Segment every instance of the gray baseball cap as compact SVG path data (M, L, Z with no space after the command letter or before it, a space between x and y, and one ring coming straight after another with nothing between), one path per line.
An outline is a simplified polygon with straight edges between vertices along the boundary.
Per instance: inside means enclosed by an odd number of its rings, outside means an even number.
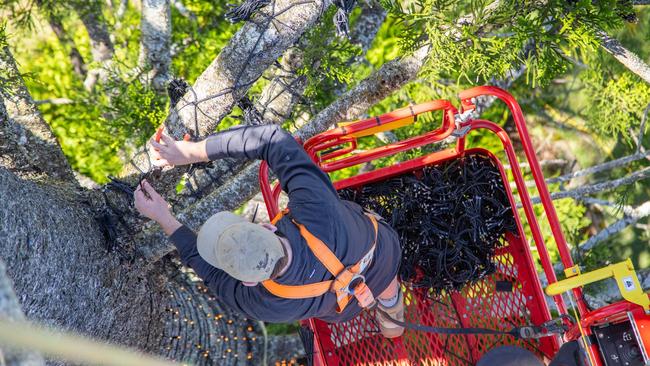
M274 233L260 225L251 223L242 217L226 211L222 211L209 218L200 229L197 240L197 248L201 257L211 265L224 271L234 278L247 282L260 282L270 278L278 261L284 257L284 250L279 238Z

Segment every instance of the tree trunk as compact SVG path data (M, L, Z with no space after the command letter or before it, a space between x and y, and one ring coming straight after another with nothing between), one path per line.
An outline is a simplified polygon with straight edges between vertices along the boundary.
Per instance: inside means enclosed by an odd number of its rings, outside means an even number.
M156 90L160 92L166 92L166 84L169 78L171 59L170 51L171 33L171 12L169 0L142 0L141 23L141 39L139 61L139 66L144 70L150 70L143 77L145 83L149 84Z
M8 79L3 88L0 88L0 153L0 161L6 167L20 174L29 174L33 177L42 175L58 180L73 181L74 177L65 157L62 152L58 143L51 130L42 118L38 109L34 104L32 98L24 84L21 76L9 48L0 46L0 70L4 70Z
M130 346L149 352L196 364L213 364L217 358L221 364L240 364L256 359L261 342L257 336L259 329L256 323L226 309L203 288L183 273L169 259L152 266L144 266L143 262L134 258L133 251L137 244L128 238L123 238L121 251L106 251L108 240L103 234L107 218L96 219L97 209L102 207L102 199L98 192L62 188L22 180L5 169L0 167L0 198L4 204L0 209L0 257L8 259L8 274L14 279L16 292L28 318L45 324L73 330L92 337Z

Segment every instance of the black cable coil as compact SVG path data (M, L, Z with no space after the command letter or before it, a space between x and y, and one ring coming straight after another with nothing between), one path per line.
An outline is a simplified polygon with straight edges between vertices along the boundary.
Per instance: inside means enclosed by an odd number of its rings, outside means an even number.
M421 172L402 176L356 189L346 189L339 191L341 198L352 201L381 215L399 233L402 250L400 278L416 287L429 287L438 292L445 290L457 290L486 276L495 270L494 257L496 249L502 245L506 231L517 234L515 221L499 170L491 159L482 155L474 154L442 164L425 167Z

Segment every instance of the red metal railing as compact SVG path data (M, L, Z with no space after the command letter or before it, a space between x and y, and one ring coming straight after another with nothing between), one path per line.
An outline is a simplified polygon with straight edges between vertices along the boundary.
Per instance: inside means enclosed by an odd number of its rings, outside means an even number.
M490 121L476 119L455 123L457 111L450 102L438 100L409 107L333 129L313 137L304 143L305 150L325 172L332 172L416 148L436 143L448 138L455 130L456 146L334 182L335 189L357 187L419 170L426 166L460 158L467 154L480 154L490 157L498 166L515 219L518 233L508 234L500 250L502 270L478 284L469 285L466 291L443 296L431 304L427 294L408 288L405 296L411 299L407 312L407 319L437 326L482 326L500 327L499 318L492 318L480 312L500 312L513 315L516 321L539 324L551 318L526 238L514 195L509 185L505 169L494 154L484 149L465 149L466 134L481 129L492 131L500 140L509 163L518 195L549 284L558 281L536 216L512 142L503 128ZM459 352L465 352L463 356L474 360L490 347L488 343L489 337L467 336L454 342L436 336L406 333L404 337L390 342L364 333L372 316L364 312L359 318L342 325L329 324L313 319L306 321L316 334L314 363L322 365L347 364L371 361L386 364L456 364L454 360L445 358L442 352L450 347ZM521 109L513 97L505 91L495 87L484 86L470 89L459 93L463 113L475 109L473 101L476 97L490 95L501 99L511 112L526 159L529 165L564 268L574 265L529 135ZM415 122L417 115L434 111L442 111L442 122L440 127L421 135L365 151L357 151L357 139L383 128L401 127ZM270 218L280 212L277 202L281 190L278 184L271 188L266 162L260 167L260 184ZM520 286L521 298L505 300L493 292L492 282L504 277L515 279ZM620 305L598 313L590 313L583 299L582 289L573 289L578 311L592 323L619 310ZM533 348L542 356L551 357L558 348L558 338L544 338ZM562 296L555 296L554 301L560 314L567 314L567 308ZM451 309L458 314L458 319L446 321L445 314ZM511 344L513 340L502 339L489 341L498 344ZM597 351L593 346L590 353L598 360ZM574 327L570 336L576 336Z

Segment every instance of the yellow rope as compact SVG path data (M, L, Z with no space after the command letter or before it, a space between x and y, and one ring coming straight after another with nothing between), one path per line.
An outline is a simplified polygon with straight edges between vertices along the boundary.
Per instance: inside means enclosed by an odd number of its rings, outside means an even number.
M87 339L81 336L52 330L23 321L15 322L0 318L0 345L16 349L27 349L36 351L47 357L57 358L68 362L93 365L120 366L180 366L180 364L166 360L145 355L132 350Z
M577 312L575 304L573 302L572 297L570 294L568 297L571 304L575 319L576 319L578 328L579 328L581 335L581 340L588 357L591 364L592 365L596 365L595 361L593 359L590 348L586 341L587 337L582 326L581 321Z

